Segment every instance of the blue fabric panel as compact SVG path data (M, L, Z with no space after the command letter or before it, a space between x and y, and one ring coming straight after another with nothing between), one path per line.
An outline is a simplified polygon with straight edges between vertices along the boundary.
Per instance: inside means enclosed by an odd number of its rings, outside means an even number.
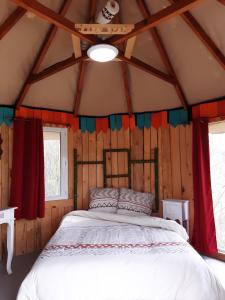
M93 118L88 117L87 120L86 125L87 123L87 130L91 133L95 132L96 130L96 119L92 117Z
M0 108L0 125L2 125L4 119L4 115L3 110L5 108L1 107Z
M149 113L145 113L145 126L146 128L150 128L151 124L150 117L151 119L151 114Z
M119 130L122 128L122 116L120 115L115 115L116 125L116 129Z
M11 108L5 108L7 107L3 108L3 118L6 125L9 126L12 124L13 120L14 110Z
M143 113L137 113L136 116L136 123L138 124L136 124L139 129L143 129L145 125L145 114Z
M116 128L116 120L115 115L110 115L109 118L110 128L111 130L115 130Z
M80 128L82 132L86 132L87 130L87 118L85 117L80 117Z
M175 110L169 111L169 123L174 127L175 127L180 124L187 124L189 123L188 118L188 113L187 111L183 109L178 109L180 110Z

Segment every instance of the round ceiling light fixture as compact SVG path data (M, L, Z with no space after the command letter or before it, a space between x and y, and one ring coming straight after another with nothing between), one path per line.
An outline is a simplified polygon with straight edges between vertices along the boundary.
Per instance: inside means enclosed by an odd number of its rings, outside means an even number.
M88 57L93 60L99 62L107 62L113 60L118 54L118 49L115 47L111 45L107 44L99 44L90 47L87 52Z

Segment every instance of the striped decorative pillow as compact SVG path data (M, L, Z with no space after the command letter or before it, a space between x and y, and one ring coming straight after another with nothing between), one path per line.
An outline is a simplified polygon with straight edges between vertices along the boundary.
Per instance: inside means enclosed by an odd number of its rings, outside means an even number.
M120 190L120 194L119 198L117 214L129 215L133 215L135 216L140 215L150 215L152 211L152 208L154 199L154 195L150 193L148 193L136 192L130 189L122 188Z
M119 197L119 190L115 188L93 188L91 189L90 190L90 197L89 210L95 211L99 211L112 213L116 213Z

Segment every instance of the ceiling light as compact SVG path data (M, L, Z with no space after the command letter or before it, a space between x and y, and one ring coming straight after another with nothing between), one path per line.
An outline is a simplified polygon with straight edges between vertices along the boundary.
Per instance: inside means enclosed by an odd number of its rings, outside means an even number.
M115 47L111 45L105 44L99 44L90 47L87 52L87 55L93 60L99 62L107 62L113 60L118 54L118 49Z

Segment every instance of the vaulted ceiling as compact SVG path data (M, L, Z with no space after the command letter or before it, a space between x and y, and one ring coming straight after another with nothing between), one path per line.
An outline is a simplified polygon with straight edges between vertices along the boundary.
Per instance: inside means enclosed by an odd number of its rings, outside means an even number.
M125 57L122 51L119 55L120 61L114 61L106 63L97 63L86 59L86 53L80 58L75 59L71 33L76 34L73 23L86 23L105 6L106 0L44 0L40 1L14 0L0 0L0 104L20 106L21 105L67 111L82 115L90 115L101 116L117 113L126 113L164 110L183 106L185 107L208 100L225 96L225 0L120 0L120 15L116 21L120 23L136 24L134 29L129 36L115 36L109 38L109 42L118 46L126 42L128 37L137 36L131 58ZM85 35L86 40L90 38L89 43L96 43L99 37L92 35ZM31 10L35 16L28 14L27 10Z

